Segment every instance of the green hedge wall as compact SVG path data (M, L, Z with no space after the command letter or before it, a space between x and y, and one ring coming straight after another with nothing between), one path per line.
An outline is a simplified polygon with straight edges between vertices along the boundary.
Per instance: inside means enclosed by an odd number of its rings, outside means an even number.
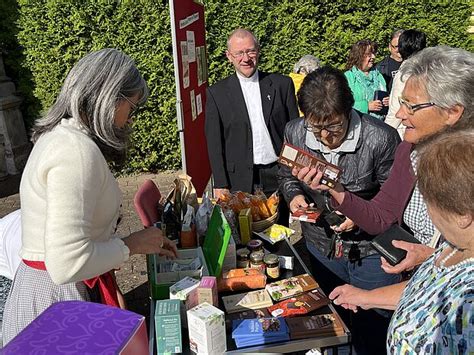
M106 47L117 47L133 57L151 88L151 96L146 106L135 119L132 148L124 172L153 171L178 168L180 164L179 140L175 120L175 95L168 1L137 0L2 0L0 12L7 14L0 21L0 39L7 68L16 79L19 89L26 99L24 112L28 127L53 101L68 71L80 57L90 51ZM236 27L246 27L252 29L260 40L262 48L261 69L289 74L295 61L304 54L313 53L325 63L342 68L351 43L363 38L369 38L378 42L382 48L379 59L389 51L385 49L394 28L416 28L427 32L429 45L446 44L473 50L472 38L467 33L471 8L469 0L452 2L410 2L394 0L357 1L349 0L256 0L249 2L238 0L205 0L209 65L209 80L211 84L231 74L232 68L224 56L227 35Z

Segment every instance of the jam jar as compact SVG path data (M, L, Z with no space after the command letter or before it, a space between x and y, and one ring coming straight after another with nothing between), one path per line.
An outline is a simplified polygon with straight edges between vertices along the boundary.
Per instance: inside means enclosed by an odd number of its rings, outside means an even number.
M273 279L277 279L280 275L280 271L279 260L278 256L274 254L266 254L263 261L264 261L266 268L266 272L269 277Z

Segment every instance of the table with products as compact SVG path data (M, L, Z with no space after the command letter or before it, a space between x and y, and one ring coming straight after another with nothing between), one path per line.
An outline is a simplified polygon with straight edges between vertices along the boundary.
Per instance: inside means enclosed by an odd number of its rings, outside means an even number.
M226 353L257 352L291 353L316 348L322 348L335 346L345 344L350 341L350 332L337 313L331 303L329 303L314 311L306 316L313 316L330 314L333 320L336 317L338 326L337 331L328 332L297 339L292 337L288 340L274 342L258 345L242 346L238 348L235 341L232 337L232 330L226 325ZM307 274L312 275L298 253L287 237L278 243L272 244L259 238L254 232L251 239L262 240L265 252L283 256L293 257L293 266L292 270L280 268L280 276L276 279L268 279L267 284L274 281L286 279L300 275ZM156 354L157 350L155 321L155 310L156 300L167 298L164 293L170 291L156 288L156 280L152 280L151 287L152 299L150 303L150 315L149 346L150 354ZM218 297L218 308L225 312L226 324L231 316L227 313L223 303L223 297L233 294L240 294L246 291L235 291L231 292L219 292ZM187 328L182 327L181 337L182 341L182 353L193 353L190 349L189 337ZM216 256L221 245L218 241L212 240L208 245L207 251L205 242L203 247L204 253L210 253L210 249ZM221 270L212 262L207 262L207 275L219 275ZM151 275L158 272L154 264L148 266ZM235 254L236 245L226 244L226 249L233 249ZM215 224L211 219L216 215L220 214L220 208L211 218L210 225ZM181 280L185 275L177 275L177 281ZM323 292L318 287L317 292ZM216 228L220 231L224 230L221 228Z

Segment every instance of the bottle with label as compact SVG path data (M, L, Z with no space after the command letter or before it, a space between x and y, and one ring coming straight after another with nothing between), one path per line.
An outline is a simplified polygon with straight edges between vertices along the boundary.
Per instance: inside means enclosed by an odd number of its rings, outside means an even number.
M250 256L250 251L246 248L241 248L243 249L238 249L236 252L237 264L237 268L247 268L251 265L249 264Z
M252 252L250 255L250 268L256 268L260 270L264 273L265 273L265 264L263 260L264 259L264 255L263 251L258 251L256 252Z
M279 259L277 255L273 254L268 254L264 256L264 261L266 268L266 272L269 277L273 279L279 278L280 274L280 272Z

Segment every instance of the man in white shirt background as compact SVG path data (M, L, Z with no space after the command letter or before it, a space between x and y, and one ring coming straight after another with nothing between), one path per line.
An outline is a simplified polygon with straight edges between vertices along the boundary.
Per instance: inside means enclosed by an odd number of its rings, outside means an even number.
M292 80L288 77L273 73L267 73L257 70L260 52L259 43L253 33L245 29L235 29L228 38L226 56L237 72L207 88L206 115L205 130L209 155L214 181L214 193L217 198L225 191L242 191L251 193L260 186L267 196L278 189L277 173L278 167L277 159L282 146L285 125L290 120L299 116Z

